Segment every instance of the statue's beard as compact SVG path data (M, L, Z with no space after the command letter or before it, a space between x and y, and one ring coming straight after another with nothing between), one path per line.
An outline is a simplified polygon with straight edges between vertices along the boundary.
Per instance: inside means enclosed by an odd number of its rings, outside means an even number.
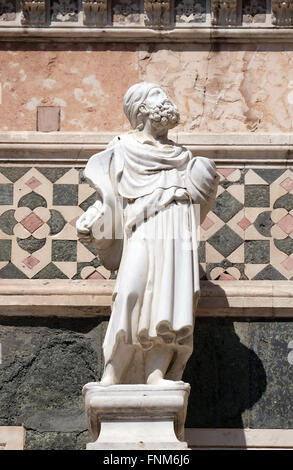
M149 114L148 116L151 121L153 126L157 128L166 128L170 129L174 127L178 124L180 119L180 115L176 106L169 101L166 100L159 104L153 107L148 107Z

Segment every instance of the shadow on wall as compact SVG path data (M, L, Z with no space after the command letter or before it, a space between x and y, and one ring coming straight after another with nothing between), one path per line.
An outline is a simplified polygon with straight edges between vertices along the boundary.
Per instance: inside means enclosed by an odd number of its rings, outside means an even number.
M250 342L250 324L248 319L218 318L202 318L198 317L195 322L194 337L194 351L188 363L183 376L183 380L191 384L191 393L189 399L186 424L186 428L240 428L249 427L249 410L261 397L265 391L267 384L266 374L262 363L256 354L249 348Z

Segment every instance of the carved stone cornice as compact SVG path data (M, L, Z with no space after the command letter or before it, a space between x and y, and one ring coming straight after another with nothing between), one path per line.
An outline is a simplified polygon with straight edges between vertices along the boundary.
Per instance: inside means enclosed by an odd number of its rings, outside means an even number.
M145 25L151 27L166 27L170 26L171 20L171 0L145 0L144 5L145 3Z
M52 280L12 279L0 279L0 316L59 317L75 317L79 318L96 317L100 315L109 316L112 303L112 296L116 280L66 280L56 279ZM197 309L197 316L220 317L234 316L245 317L292 317L293 300L292 293L292 281L251 281L200 281L201 294Z
M21 23L25 25L44 25L46 22L46 0L35 0L29 1L25 0L21 0L21 8L22 10Z
M212 25L237 25L237 0L211 0L211 21Z
M84 17L83 21L85 25L89 25L104 26L107 24L108 16L108 7L107 0L83 0L82 2Z
M279 26L291 26L293 23L293 0L272 0L272 24Z

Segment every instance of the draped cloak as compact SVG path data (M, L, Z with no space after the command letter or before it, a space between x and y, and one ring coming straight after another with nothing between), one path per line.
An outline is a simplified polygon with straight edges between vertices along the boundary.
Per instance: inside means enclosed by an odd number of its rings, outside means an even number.
M98 208L98 215L93 224L92 231L100 260L105 267L112 270L119 269L113 296L112 313L103 346L106 366L116 353L121 355L130 347L134 353L131 367L124 378L124 383L145 383L144 370L144 356L156 344L167 344L173 347L174 355L165 378L180 380L187 360L192 352L194 316L199 290L199 281L197 247L197 229L200 222L204 219L214 200L218 183L214 163L205 157L193 157L189 150L172 142L160 146L154 145L149 141L140 142L131 134L125 134L114 138L105 151L91 157L85 169L85 176L89 183L97 192L97 202L93 205ZM101 239L101 226L107 226L108 233Z

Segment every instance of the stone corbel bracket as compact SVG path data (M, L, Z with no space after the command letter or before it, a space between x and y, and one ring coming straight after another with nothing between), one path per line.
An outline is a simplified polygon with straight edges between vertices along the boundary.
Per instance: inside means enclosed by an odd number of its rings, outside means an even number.
M292 26L293 24L293 0L272 0L272 24L278 26Z
M218 26L219 25L223 26L236 25L237 23L237 0L211 0L211 21L212 25Z
M108 21L108 0L82 0L83 12L83 24L90 26L105 26Z
M21 7L22 11L21 18L21 23L24 25L31 25L29 26L35 25L37 26L46 24L46 11L47 9L46 0L35 0L33 1L21 0Z
M170 26L171 22L171 0L145 0L144 4L145 12L145 25L152 28L165 28Z

